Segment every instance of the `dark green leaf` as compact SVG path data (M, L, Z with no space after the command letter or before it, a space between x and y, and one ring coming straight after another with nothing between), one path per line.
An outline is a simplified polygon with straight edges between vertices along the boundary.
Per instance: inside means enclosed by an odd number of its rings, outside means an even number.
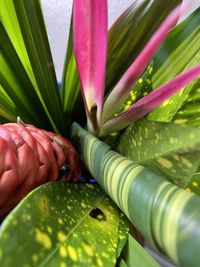
M132 267L158 267L160 266L145 250L129 233L128 240L126 247L125 247L123 252L121 261L119 267L123 266Z
M200 62L199 52L200 50L200 7L195 12L179 25L174 28L171 32L166 40L159 50L154 58L154 66L153 64L154 71L152 79L154 89L165 83L183 71L188 69ZM192 87L192 85L187 86L178 93L167 100L161 105L155 109L149 114L148 118L152 120L165 121L171 121L173 117L176 113L178 109L182 106L188 95L188 94Z
M178 0L168 1L167 5L163 5L163 1L161 0L144 1L136 0L122 15L114 24L112 28L109 30L108 41L107 71L106 76L106 92L109 92L116 83L120 78L125 71L131 64L143 48L160 24L169 13L175 6L182 1Z
M87 184L65 184L58 182L44 185L35 190L26 197L8 216L4 221L1 227L0 236L0 258L1 266L8 267L13 266L17 267L28 266L46 266L51 267L59 266L63 267L68 266L100 266L115 266L116 261L118 238L119 216L118 210L114 204L97 185Z

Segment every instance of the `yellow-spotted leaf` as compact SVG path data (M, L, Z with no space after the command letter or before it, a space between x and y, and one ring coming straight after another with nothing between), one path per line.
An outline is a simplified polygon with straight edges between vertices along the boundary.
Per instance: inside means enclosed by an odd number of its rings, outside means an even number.
M184 190L168 181L148 168L139 165L114 151L106 144L86 131L76 124L72 124L72 137L77 144L80 152L88 169L107 193L126 215L141 234L161 252L170 257L177 266L186 267L199 267L200 257L199 249L200 245L200 233L199 229L200 219L200 211L199 213L200 200L199 196Z
M14 266L17 267L33 267L44 266L53 267L58 266L62 267L71 266L91 266L100 267L106 266L110 267L115 265L117 259L117 255L119 238L119 224L122 219L116 206L97 185L89 184L64 184L60 182L46 184L40 187L31 193L12 211L4 221L1 227L0 234L0 258L1 266L6 267ZM127 235L124 230L120 235Z
M155 122L144 119L131 125L121 137L118 148L118 151L123 155L137 163L145 166L151 169L157 173L167 178L174 183L185 188L190 181L191 177L197 172L200 167L200 129L192 127L186 127L171 123Z

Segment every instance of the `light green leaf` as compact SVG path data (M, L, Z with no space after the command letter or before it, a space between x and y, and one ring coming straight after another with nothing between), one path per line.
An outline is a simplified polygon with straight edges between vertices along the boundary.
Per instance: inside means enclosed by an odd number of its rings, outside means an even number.
M173 8L181 2L180 0L169 1L167 5L163 5L163 0L144 1L136 0L131 5L113 25L109 31L108 40L108 54L107 59L106 82L106 92L110 91L137 56L139 54L160 24Z
M200 48L200 7L196 11L180 24L173 29L166 40L161 47L154 58L153 63L153 68L154 70L152 78L153 82L153 88L155 89L170 80L177 75L186 70L199 63L200 63L200 58L199 54ZM188 94L192 88L193 84L185 87L179 92L167 100L161 105L155 109L148 115L148 119L152 120L165 121L171 121L173 117L177 112L187 98Z
M24 0L16 0L18 1L13 1L17 17L23 37L24 41L28 54L32 69L38 86L39 87L34 89L37 90L37 93L53 126L55 131L63 134L66 133L66 129L64 119L64 113L62 107L61 100L58 89L56 76L51 53L41 8L40 1L36 1L32 0L28 1Z
M33 124L44 127L46 125L48 129L49 127L48 121L46 115L37 95L29 78L7 34L1 22L0 23L0 34L1 38L0 47L0 88L1 94L0 98L1 102L5 111L10 113L10 118L11 120L15 114L15 121L17 116L19 116L26 121Z
M120 258L120 263L119 267L127 266L128 267L158 267L160 266L145 250L129 233L127 244L123 252L121 260Z
M170 183L160 176L150 170L131 161L114 151L107 145L74 123L72 127L72 137L77 146L82 157L89 171L102 187L126 215L142 235L160 251L171 258L176 265L184 267L198 267L200 260L199 248L200 246L200 230L199 232L200 216L199 209L200 203L200 199L197 195L187 192L175 185Z
M119 220L119 212L115 205L97 185L87 184L64 184L59 182L44 185L33 191L12 211L4 221L1 227L0 234L0 256L1 266L8 267L13 266L17 267L28 266L46 266L50 267L61 266L101 266L115 266L117 255L118 234Z
M123 155L137 163L145 166L168 179L174 183L182 187L186 187L192 177L200 167L200 129L196 128L179 126L174 123L153 122L143 119L132 124L121 137L119 142L118 151ZM197 186L200 187L200 182Z

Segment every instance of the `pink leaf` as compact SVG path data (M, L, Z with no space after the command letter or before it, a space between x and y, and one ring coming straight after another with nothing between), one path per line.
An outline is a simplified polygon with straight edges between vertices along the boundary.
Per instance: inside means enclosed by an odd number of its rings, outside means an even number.
M200 63L197 66L179 75L172 80L152 92L138 101L134 104L128 109L123 112L116 117L108 121L103 125L102 132L103 135L119 130L127 126L131 123L143 117L144 116L178 91L200 75Z
M113 116L114 113L118 111L121 106L127 98L131 90L133 85L139 78L142 74L149 63L151 59L159 47L165 39L170 29L175 26L177 21L180 14L180 6L176 7L171 13L165 20L154 34L150 40L140 54L125 73L117 84L116 86L108 97L104 105L103 114L103 122L104 122Z
M73 24L74 34L73 38L74 42L74 49L75 55L79 76L81 81L83 98L84 99L87 115L90 122L94 123L93 116L97 117L97 123L100 122L102 110L104 93L105 74L106 66L107 38L107 0L74 0L73 13Z

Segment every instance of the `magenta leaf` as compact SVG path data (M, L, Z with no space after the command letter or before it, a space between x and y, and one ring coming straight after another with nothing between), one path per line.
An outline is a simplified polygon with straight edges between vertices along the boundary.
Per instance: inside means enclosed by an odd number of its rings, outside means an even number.
M74 31L73 35L74 49L77 66L82 88L82 93L85 105L89 125L99 125L101 118L103 103L106 63L107 41L107 0L74 0L73 13L73 27Z
M142 74L149 63L151 59L159 47L165 39L170 29L175 26L177 21L180 14L180 5L173 10L170 14L164 21L152 37L140 54L129 68L122 77L108 97L104 105L103 112L103 123L104 123L113 116L114 113L118 111L121 106L127 98L131 90L133 85L139 78Z
M102 128L101 135L105 135L113 132L118 131L127 126L131 123L143 117L144 116L178 91L200 75L200 63L198 65L191 69L179 75L169 82L150 93L146 96L141 99L134 104L128 109L124 111L120 114L114 118L109 120L104 124Z

